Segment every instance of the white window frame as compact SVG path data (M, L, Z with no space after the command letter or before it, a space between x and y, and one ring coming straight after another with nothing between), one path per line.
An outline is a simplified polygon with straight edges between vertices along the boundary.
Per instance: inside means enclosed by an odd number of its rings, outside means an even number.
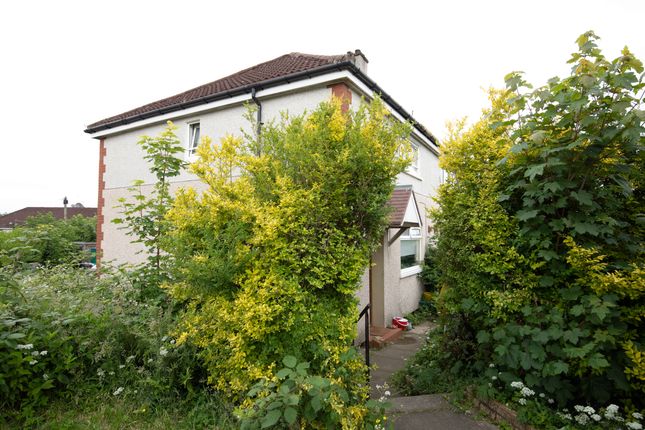
M412 155L412 160L409 166L409 168L412 172L417 173L418 173L419 169L419 157L420 153L419 150L420 150L419 145L413 142L410 142L410 144Z
M194 159L196 156L196 149L200 142L201 138L201 124L199 120L187 122L188 128L187 132L188 136L187 141L188 141L187 148L187 155L189 159ZM194 132L196 127L199 129L199 133L197 137L197 143L194 142L195 136Z
M412 227L407 229L405 233L401 235L399 239L400 243L404 241L417 241L417 249L416 260L418 263L412 266L405 268L401 268L401 272L400 277L403 278L410 276L415 275L421 272L422 270L420 262L422 257L422 240L423 236L421 227ZM399 263L401 257L399 255Z

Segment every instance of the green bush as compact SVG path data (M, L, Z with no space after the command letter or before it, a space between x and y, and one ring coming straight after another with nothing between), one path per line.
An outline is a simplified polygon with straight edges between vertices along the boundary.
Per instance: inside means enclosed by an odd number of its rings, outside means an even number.
M20 268L30 265L43 265L50 266L60 264L78 262L87 258L74 242L92 242L96 240L96 217L85 217L77 215L67 220L57 220L50 214L41 214L27 219L24 226L20 226L11 231L0 234L0 267L9 267Z
M452 353L448 369L459 367L472 374L482 373L492 362L500 372L499 379L506 383L519 380L553 398L561 406L578 403L603 405L610 400L643 407L645 396L645 328L642 323L645 310L644 231L645 200L643 193L645 163L643 93L645 87L642 64L626 49L613 61L606 60L596 46L594 33L587 33L578 38L579 52L572 55L572 74L565 79L553 78L544 86L528 92L520 74L507 75L508 91L493 93L491 109L469 130L458 129L444 145L442 165L449 175L439 192L439 209L433 213L438 233L437 254L442 289L440 311L448 331L443 341L444 349Z
M94 273L68 266L59 266L52 268L19 273L0 271L0 397L0 408L5 419L27 423L37 418L44 405L55 399L76 399L106 393L111 397L125 396L153 406L170 398L177 398L203 389L206 375L196 358L196 351L189 345L177 346L169 334L174 326L174 318L171 312L153 303L138 301L139 295L126 276L119 273L105 274L99 279Z
M169 217L174 227L170 234L170 252L175 256L178 267L169 290L174 298L186 303L179 339L199 346L210 373L210 383L237 401L260 379L272 379L282 358L288 355L309 363L314 374L330 379L340 364L340 357L350 349L356 334L357 307L355 294L372 253L380 242L387 222L387 201L393 189L396 176L408 163L407 125L392 123L381 100L364 105L356 112L343 113L340 100L322 104L311 113L264 126L260 140L227 137L218 145L204 139L198 149L199 159L190 168L209 188L200 194L193 190L179 191ZM367 397L364 362L355 357L348 367L347 379L336 381L356 399ZM362 416L348 417L356 420L353 425L361 427Z
M280 428L298 429L319 428L355 428L361 421L366 429L374 429L376 424L384 421L386 404L382 401L371 400L367 402L367 413L361 406L363 399L352 399L353 393L337 382L348 378L342 374L348 370L342 363L348 361L349 356L341 359L341 365L336 370L336 374L329 378L309 374L309 362L297 362L294 356L288 356L283 359L284 367L276 373L275 379L271 381L263 380L257 383L247 394L247 404L238 411L241 429Z

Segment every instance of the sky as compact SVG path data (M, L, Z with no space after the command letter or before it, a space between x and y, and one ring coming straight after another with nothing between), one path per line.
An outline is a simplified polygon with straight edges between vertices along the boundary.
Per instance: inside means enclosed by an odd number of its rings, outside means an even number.
M599 45L606 57L614 59L626 44L639 59L645 60L645 1L637 0L444 1L336 1L220 1L112 0L108 1L29 0L4 2L0 14L0 116L4 121L0 137L0 214L29 206L61 206L64 197L89 207L96 207L98 183L98 141L83 132L85 125L194 87L290 52L335 55L360 48L369 60L368 75L439 139L444 138L446 122L462 118L476 119L486 104L485 88L503 86L503 75L515 70L524 71L529 82L542 86L552 76L567 76L570 67L565 62L576 49L575 40L583 31L594 30L601 38Z

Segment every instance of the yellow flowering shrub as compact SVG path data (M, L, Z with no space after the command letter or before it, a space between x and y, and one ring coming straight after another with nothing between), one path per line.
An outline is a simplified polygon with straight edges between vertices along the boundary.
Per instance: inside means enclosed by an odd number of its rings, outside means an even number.
M276 367L287 354L310 363L313 373L326 377L336 375L341 356L349 349L356 334L357 307L355 294L370 257L381 238L386 224L386 203L394 187L396 175L403 171L409 160L406 152L409 127L389 120L379 99L344 114L338 99L323 103L310 114L289 118L285 114L279 123L264 125L260 139L228 136L217 144L205 138L198 148L199 158L190 168L208 187L201 193L191 190L180 191L168 216L174 228L170 235L171 251L177 258L178 265L174 279L167 287L173 297L186 304L178 340L200 346L212 385L238 402L257 380L273 378ZM346 366L345 378L337 381L350 392L352 400L339 403L350 423L363 413L351 408L366 400L365 368L358 358Z

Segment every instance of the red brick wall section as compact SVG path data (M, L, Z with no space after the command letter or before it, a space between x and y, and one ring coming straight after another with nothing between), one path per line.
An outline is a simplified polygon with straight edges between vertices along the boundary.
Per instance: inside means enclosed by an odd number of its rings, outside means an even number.
M348 86L344 83L339 83L328 86L331 88L332 96L338 97L342 102L342 111L343 113L347 112L352 101L352 93Z
M97 208L96 251L97 271L100 270L100 265L102 257L103 226L104 220L104 215L103 213L105 200L103 195L105 187L105 182L104 178L105 170L105 157L106 153L105 140L100 138L99 155L98 182L98 201Z

